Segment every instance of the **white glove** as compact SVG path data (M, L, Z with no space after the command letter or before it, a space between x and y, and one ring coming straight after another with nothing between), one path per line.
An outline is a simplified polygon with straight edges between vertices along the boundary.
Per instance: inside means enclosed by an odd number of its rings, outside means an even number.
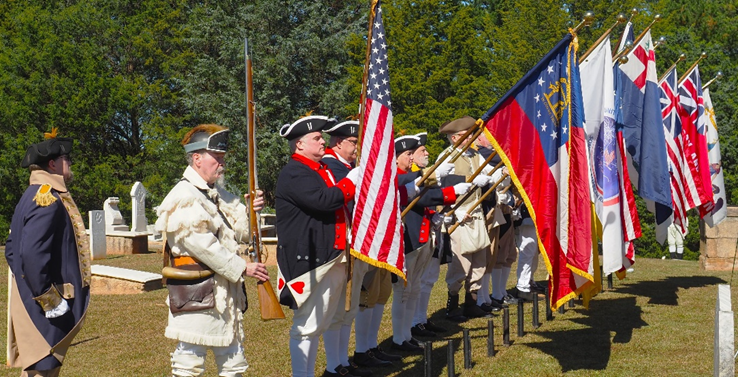
M460 196L466 194L470 189L472 185L471 183L462 182L457 184L453 186L456 196Z
M50 319L51 318L56 318L61 316L70 310L69 306L66 300L62 298L60 303L58 306L51 310L45 312L45 317Z
M519 207L513 209L511 215L511 219L514 221L519 220L522 218Z
M359 176L359 167L356 167L349 171L349 172L346 177L347 178L355 185L356 187Z
M453 216L444 216L443 219L443 221L446 226L450 226L455 223L454 218Z
M447 176L452 173L455 167L455 165L454 164L443 162L445 163L442 163L437 167L435 171L436 175L439 180Z
M439 213L435 213L432 217L431 221L434 227L437 227L441 225L441 224L444 220L444 216Z
M414 181L405 185L406 190L408 198L408 200L411 200L415 196L417 195L419 190L418 186L416 186L415 181Z
M492 177L485 175L480 174L475 177L472 182L475 186L480 187L486 186L487 185L492 181Z

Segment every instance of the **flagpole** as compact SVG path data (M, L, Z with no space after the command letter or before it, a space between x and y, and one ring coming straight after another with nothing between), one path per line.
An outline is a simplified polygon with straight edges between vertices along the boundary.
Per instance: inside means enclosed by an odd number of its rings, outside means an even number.
M358 167L360 163L361 148L363 137L363 131L365 124L366 96L369 65L371 46L372 32L375 15L375 11L378 0L372 0L368 24L368 31L367 44L365 56L365 64L362 79L362 90L360 100L360 110L359 125L357 147L357 157L354 166ZM348 312L351 310L353 262L353 257L351 254L350 238L351 226L347 220L346 233L346 238L345 252L347 256L347 284L345 296L345 311Z
M678 83L681 84L697 66L700 61L708 57L706 52L702 52L700 56L690 67L683 75L679 80Z
M572 30L572 34L576 35L576 34L581 28L586 26L590 26L594 19L594 13L590 11L589 11L587 12L586 12L581 22Z
M715 81L720 79L723 77L723 73L720 71L718 71L715 77L710 80L705 84L702 86L703 91Z
M615 23L600 36L580 58L579 61L580 65L594 50L594 49L598 47L606 37L610 35L614 28L621 23L625 22L625 17L623 14L619 14Z
M659 37L658 41L654 42L654 50L662 45L667 43L666 40L667 39L663 36Z
M631 15L627 21L627 23L631 23L634 16L639 12L637 8L633 8L631 11ZM616 45L619 47L621 43L623 36L623 34L622 33L620 37L618 40ZM619 51L615 51L616 56L618 52Z
M661 15L657 14L658 15L655 15L654 19L639 35L634 41L632 44L633 46L637 46L640 42L645 36L646 33L650 30L653 25L661 19ZM621 57L626 55L629 51L630 50L624 50L618 54L613 58L613 62L617 60Z
M668 74L676 67L678 63L686 59L686 56L683 52L679 57L665 72L659 79L658 82L661 83Z
M477 207L500 185L504 179L508 177L508 175L503 175L500 179L481 196L474 204L470 207L469 212L473 211ZM461 219L452 226L452 227L447 230L448 234L451 235L465 219ZM449 216L455 212L456 208L455 208L446 215Z

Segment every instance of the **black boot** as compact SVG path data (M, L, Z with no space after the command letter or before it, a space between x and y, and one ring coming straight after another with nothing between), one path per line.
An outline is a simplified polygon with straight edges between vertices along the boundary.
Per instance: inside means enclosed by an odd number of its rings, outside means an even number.
M464 322L467 318L463 314L462 310L459 307L459 297L458 293L456 294L449 292L448 295L446 310L446 318L453 321L458 322Z
M467 292L465 297L464 310L463 308L464 315L468 318L474 318L485 317L488 313L481 308L477 303L476 293Z
M676 257L678 260L682 260L683 258L683 253L676 253Z
M670 252L670 258L673 260L677 259L677 254L674 252Z

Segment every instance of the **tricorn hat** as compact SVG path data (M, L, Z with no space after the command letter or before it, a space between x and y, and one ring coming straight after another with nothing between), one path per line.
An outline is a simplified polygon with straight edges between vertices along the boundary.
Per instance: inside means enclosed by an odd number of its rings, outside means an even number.
M420 133L415 135L413 135L419 139L419 143L418 146L426 146L427 144L427 136L428 138L427 132L424 132Z
M465 131L471 128L475 125L476 121L475 119L469 116L464 116L464 117L450 121L442 125L439 129L439 133L446 134L453 134L461 131Z
M21 167L26 168L33 164L38 165L57 158L63 155L69 155L71 152L73 144L73 139L69 138L56 138L57 128L52 128L52 133L45 133L46 140L29 146L21 163Z
M417 149L420 145L420 140L417 136L411 135L405 135L407 136L402 136L395 139L395 149L396 155L398 155L405 151L410 150Z
M337 122L336 119L325 117L327 116L313 115L309 115L298 120L291 124L284 124L279 131L281 136L289 140L295 139L312 132L321 131L332 126Z
M203 124L195 127L188 132L182 140L182 144L187 153L203 150L225 153L228 151L228 141L230 130L222 126L214 124Z
M329 128L327 127L322 131L332 136L347 137L358 137L359 125L359 121L355 120L349 120L335 125Z

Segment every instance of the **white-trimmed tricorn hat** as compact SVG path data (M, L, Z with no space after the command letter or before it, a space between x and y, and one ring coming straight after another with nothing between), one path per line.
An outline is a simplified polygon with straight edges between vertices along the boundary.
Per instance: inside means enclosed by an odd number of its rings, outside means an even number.
M304 117L291 124L284 124L279 131L281 136L289 140L292 140L312 132L321 131L334 125L337 121L333 118L329 118L325 116L317 115L312 115Z
M405 151L410 150L417 149L420 145L420 140L417 136L413 135L407 135L396 138L394 142L396 155L398 155Z
M337 124L329 128L327 127L322 131L332 136L349 137L358 137L359 127L359 121L355 120L349 120Z

